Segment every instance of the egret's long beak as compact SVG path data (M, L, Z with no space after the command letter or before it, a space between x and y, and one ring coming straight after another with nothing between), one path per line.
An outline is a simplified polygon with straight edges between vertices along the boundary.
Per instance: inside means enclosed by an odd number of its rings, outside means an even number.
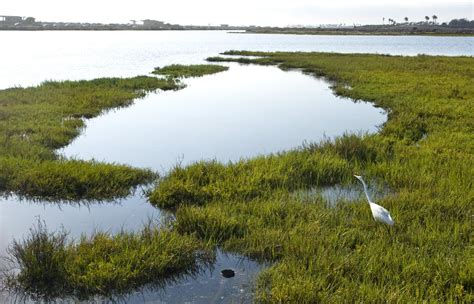
M355 175L353 176L357 178L357 179L361 179L363 177L361 176Z

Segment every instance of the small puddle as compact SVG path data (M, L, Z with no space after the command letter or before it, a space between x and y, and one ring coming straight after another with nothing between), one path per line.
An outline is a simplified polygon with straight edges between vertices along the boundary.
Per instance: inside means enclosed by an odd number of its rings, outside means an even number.
M318 202L322 200L330 207L333 207L342 202L354 202L360 200L366 200L362 185L356 184L349 185L336 185L321 187L313 187L313 188L295 191L292 195L299 200L309 203L314 202ZM389 188L373 183L368 186L369 195L375 202L391 194L392 192Z

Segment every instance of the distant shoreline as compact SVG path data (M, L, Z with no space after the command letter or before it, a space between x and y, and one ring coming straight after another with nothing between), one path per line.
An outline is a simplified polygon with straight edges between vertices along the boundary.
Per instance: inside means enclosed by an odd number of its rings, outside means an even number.
M112 27L88 28L77 28L73 27L55 28L34 28L26 27L22 28L18 27L9 27L11 28L0 27L0 31L232 31L236 30L245 31L245 29L227 29L211 28L213 29L205 28L166 28L162 29L152 28L116 28Z
M228 25L214 26L194 26L192 25L184 26L176 24L141 25L123 24L94 24L72 23L50 23L37 22L33 23L13 24L4 24L0 23L0 31L241 31L246 34L279 34L302 35L374 35L397 36L474 36L474 26L460 27L432 24L409 24L387 25L368 25L349 27L329 27L301 28L279 27L230 26Z
M456 28L441 26L427 26L423 27L415 26L359 26L361 27L347 28L315 28L311 29L307 28L274 28L252 29L246 30L245 34L280 34L303 35L374 35L397 36L474 36L474 28Z
M314 30L302 29L266 29L262 30L236 29L208 29L204 28L192 29L155 29L133 28L52 28L0 28L0 32L3 31L32 32L39 31L86 31L90 32L95 31L172 31L242 31L240 32L228 32L235 34L268 34L291 35L312 35L329 36L333 35L344 36L378 36L376 35L385 36L447 36L474 37L474 30L464 31L459 32L423 31L365 31L341 29Z

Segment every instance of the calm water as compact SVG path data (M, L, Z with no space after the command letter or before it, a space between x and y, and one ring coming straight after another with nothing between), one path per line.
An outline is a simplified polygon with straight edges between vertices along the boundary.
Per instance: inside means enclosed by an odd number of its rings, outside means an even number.
M297 71L285 72L275 67L267 67L247 65L231 64L229 71L205 77L186 80L188 86L184 90L163 92L152 94L143 100L137 101L134 106L109 113L88 121L83 134L61 152L64 156L85 159L93 159L124 163L139 167L147 167L162 171L166 170L177 163L187 164L202 159L216 159L224 162L294 148L306 141L318 141L325 135L331 137L342 134L346 131L375 131L377 126L385 122L385 114L368 103L356 103L334 96L326 82Z
M227 50L292 51L308 51L374 53L405 55L427 54L438 55L474 55L474 37L386 36L317 36L250 34L229 34L225 32L196 31L120 32L0 32L0 39L2 46L0 50L0 89L17 85L25 86L38 83L48 79L89 79L104 76L132 76L149 73L154 67L172 63L194 63Z
M87 121L87 128L71 145L57 152L69 157L124 163L140 167L148 167L163 173L178 162L185 164L202 159L234 160L293 148L305 141L319 141L324 135L332 137L346 132L375 131L386 118L384 113L366 103L357 103L333 96L327 83L296 71L284 72L274 67L245 66L231 64L228 72L185 81L188 87L181 91L152 93L129 108L109 112L97 118ZM0 38L8 47L0 47L0 88L33 85L47 79L88 79L106 76L132 76L149 73L154 67L174 63L202 63L203 59L229 49L309 51L363 52L414 55L418 53L452 55L473 55L473 38L457 37L381 37L261 35L228 34L219 32L0 32ZM121 229L138 230L151 218L160 220L161 212L150 206L142 196L140 190L133 196L114 203L82 205L53 204L21 201L14 197L0 200L0 256L13 238L21 238L40 217L52 231L62 226L74 237L99 229L115 232ZM207 302L248 301L253 279L261 266L251 261L242 261L236 256L219 254L215 272L208 271L193 279L183 280L163 291L145 291L129 296L128 302L170 302L174 299ZM221 268L231 267L237 270L237 277L225 281L218 275ZM0 303L8 301L0 295Z

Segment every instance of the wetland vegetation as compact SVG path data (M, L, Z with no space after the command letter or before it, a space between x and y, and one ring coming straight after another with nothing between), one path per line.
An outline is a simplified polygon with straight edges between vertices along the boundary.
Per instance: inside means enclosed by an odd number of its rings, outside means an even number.
M133 99L143 97L147 92L158 89L167 90L180 88L180 84L173 79L159 79L152 77L141 76L127 79L111 78L82 81L45 82L35 87L24 88L18 87L0 91L0 117L0 139L2 143L0 153L0 190L30 197L55 200L102 199L110 199L128 195L132 187L152 181L156 175L148 170L141 170L121 165L60 159L55 151L71 142L80 132L84 125L84 118L90 118L99 115L102 111L131 104Z
M156 67L153 73L158 75L162 75L180 78L193 77L198 77L206 75L214 74L220 72L227 71L229 67L211 64L191 65L186 65L174 64L172 65L166 66L162 68Z
M6 275L5 282L11 291L40 300L50 300L72 298L87 299L93 295L108 297L133 291L144 285L152 285L161 286L182 276L195 274L203 267L210 264L214 258L214 252L208 247L193 236L178 234L165 227L156 227L151 223L138 233L130 233L124 232L114 235L102 232L98 232L89 237L84 236L76 242L68 239L68 234L63 231L52 233L47 230L45 224L40 222L31 231L30 235L22 241L15 241L9 250L11 262L20 266L22 270L18 276Z
M0 137L3 144L0 151L0 190L32 198L55 201L101 200L111 200L129 195L135 187L155 180L158 175L150 170L138 169L123 165L67 159L58 156L55 150L69 144L80 132L84 125L84 119L94 117L107 110L130 105L134 99L144 97L148 92L158 90L175 90L185 87L178 79L188 73L198 76L208 70L195 65L173 73L173 77L160 78L141 76L130 78L106 78L87 81L49 81L32 88L14 88L0 91L1 116L0 127ZM155 227L152 222L139 233L122 233L115 235L98 231L93 236L72 240L65 231L50 232L40 221L23 241L14 241L9 250L10 267L18 267L21 271L17 276L7 271L2 279L4 287L13 292L41 300L72 297L85 298L96 295L107 296L126 293L146 284L162 285L181 276L193 274L213 260L214 254L207 245L190 235L178 234L166 227Z
M210 59L214 61L235 61L249 64L276 65L285 70L295 69L330 80L335 93L352 99L369 101L388 111L388 120L377 134L347 135L318 143L308 144L294 150L225 164L214 161L202 161L185 167L177 166L157 181L155 188L148 193L151 204L176 211L176 219L167 230L146 230L141 234L97 235L72 244L61 234L42 233L39 242L34 230L26 241L13 243L12 253L21 272L9 277L8 285L38 294L50 278L48 272L55 268L72 283L65 289L91 293L108 294L111 290L123 291L152 281L146 272L152 263L164 263L154 272L159 277L168 264L177 262L178 272L195 268L196 253L202 253L214 245L258 260L272 262L272 266L260 274L256 287L255 300L263 303L284 302L309 303L326 302L474 302L474 278L471 241L472 231L474 164L474 86L474 59L470 57L421 56L411 57L359 54L313 53L274 53L231 51L224 54L241 57ZM292 194L298 190L337 184L356 184L353 173L360 173L373 183L386 185L397 194L385 196L379 202L390 211L396 223L390 230L373 221L368 206L363 197L357 202L329 206L320 196L310 201ZM169 252L168 247L190 249L182 260L173 260L172 254L157 258L154 252ZM43 252L51 252L52 268L45 267L37 258ZM38 144L37 151L45 153L47 161L55 161L50 148ZM120 263L128 247L139 258ZM154 244L154 238L169 240L158 248ZM116 281L112 267L118 267L121 281ZM77 130L81 125L67 130Z
M18 87L0 91L0 142L2 142L0 149L0 191L11 192L28 197L52 200L108 200L129 195L130 190L138 185L151 182L156 178L156 174L149 170L137 169L122 165L63 159L57 155L56 150L67 145L80 134L85 118L92 118L107 110L130 105L134 99L144 97L148 92L158 90L177 90L184 86L177 78L182 76L207 74L211 70L208 65L180 66L182 70L176 70L176 66L163 68L172 77L161 78L142 76L130 78L106 78L87 81L47 81L35 87L22 88ZM214 71L227 69L214 65Z
M226 164L202 162L183 168L177 167L164 177L150 194L150 201L158 206L177 208L176 229L181 232L194 233L202 239L213 240L228 250L276 263L260 275L257 285L256 301L265 302L413 302L471 302L473 298L473 268L470 243L474 171L474 133L473 98L474 60L470 57L415 56L409 57L356 54L231 52L224 55L261 57L212 58L211 61L232 61L267 65L274 64L283 69L296 69L331 80L335 93L358 100L368 100L388 111L389 117L379 134L361 136L346 135L331 141L308 145L297 150ZM338 204L334 209L321 200L309 203L290 195L295 189L338 183L355 183L352 173L362 173L373 181L387 185L397 193L382 199L381 204L390 210L395 219L395 227L388 231L373 221L367 203Z

